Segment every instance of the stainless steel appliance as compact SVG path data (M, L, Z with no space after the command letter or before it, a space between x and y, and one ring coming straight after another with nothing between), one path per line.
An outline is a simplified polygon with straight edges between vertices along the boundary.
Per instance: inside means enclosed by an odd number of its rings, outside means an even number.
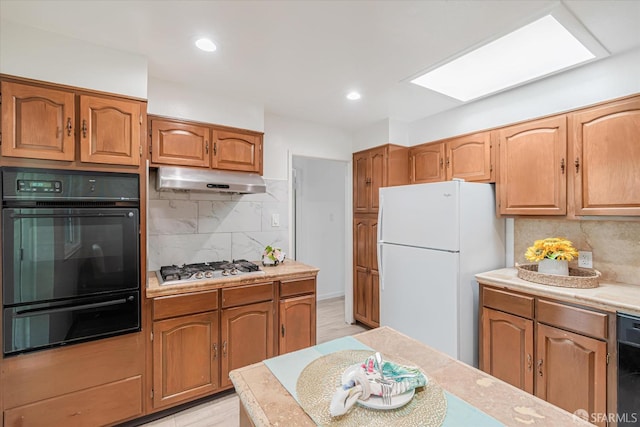
M619 313L617 317L618 373L618 391L617 396L618 402L617 415L618 427L640 425L640 317Z
M2 263L3 351L5 356L61 345L65 345L140 330L140 263L139 176L132 174L16 168L1 168L2 180Z
M220 279L230 276L245 275L250 274L259 275L264 273L259 266L246 260L223 261L218 261L201 263L187 264L180 266L173 265L169 266L163 266L156 273L158 280L161 285L165 285L190 282L203 280Z

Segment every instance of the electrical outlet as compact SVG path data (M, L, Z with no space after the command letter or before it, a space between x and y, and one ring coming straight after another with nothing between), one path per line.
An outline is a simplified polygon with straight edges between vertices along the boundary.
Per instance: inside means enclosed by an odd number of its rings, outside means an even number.
M279 227L280 225L280 221L279 214L277 213L273 213L271 217L271 223L272 227Z
M592 252L588 251L579 251L578 260L578 266L581 267L587 268L591 268L593 267L592 262Z

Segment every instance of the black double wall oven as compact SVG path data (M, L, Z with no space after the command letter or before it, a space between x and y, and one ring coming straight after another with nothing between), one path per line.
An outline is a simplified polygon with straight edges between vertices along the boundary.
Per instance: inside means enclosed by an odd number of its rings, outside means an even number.
M140 330L140 217L139 176L135 174L16 168L0 168L2 179L2 266L3 354L9 356L42 349L103 338Z

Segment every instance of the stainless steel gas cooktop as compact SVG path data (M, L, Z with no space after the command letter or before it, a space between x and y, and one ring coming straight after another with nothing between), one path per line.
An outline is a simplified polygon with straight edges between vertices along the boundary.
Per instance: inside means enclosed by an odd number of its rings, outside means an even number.
M243 259L230 261L219 261L189 264L185 264L181 266L174 265L168 266L163 266L156 273L160 284L163 285L194 282L195 281L229 277L232 276L265 274L258 265Z

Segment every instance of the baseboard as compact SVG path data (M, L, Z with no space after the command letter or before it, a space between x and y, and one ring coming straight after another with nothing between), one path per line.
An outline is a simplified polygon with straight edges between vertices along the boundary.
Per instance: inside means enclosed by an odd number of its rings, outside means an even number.
M334 293L322 294L318 294L317 297L317 301L321 301L330 299L339 298L344 298L345 295L344 292L336 292Z

